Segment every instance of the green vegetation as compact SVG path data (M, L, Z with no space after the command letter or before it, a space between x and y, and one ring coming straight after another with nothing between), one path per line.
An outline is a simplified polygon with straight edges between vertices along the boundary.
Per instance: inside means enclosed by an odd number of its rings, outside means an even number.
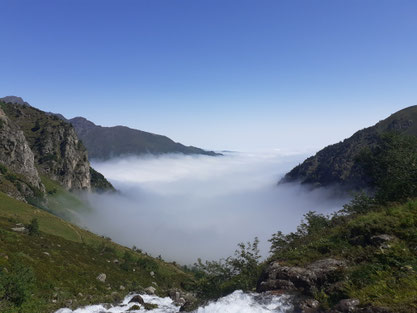
M0 296L0 312L51 312L60 307L67 306L79 306L91 303L110 302L118 301L130 291L139 291L157 282L157 292L162 295L170 288L193 285L190 275L186 274L174 265L156 259L113 243L107 238L100 237L77 227L53 215L0 193ZM27 225L28 232L17 232L10 230L17 225ZM101 273L105 273L107 277L104 283L95 278ZM154 277L150 276L150 271L154 271ZM35 296L27 297L28 293Z
M382 203L390 201L404 201L410 198L417 197L417 137L414 136L402 135L398 133L387 133L380 136L376 145L372 148L364 149L357 159L357 161L363 168L365 173L370 180L369 185L376 189L375 199Z
M361 195L341 211L331 216L325 216L311 212L306 215L304 221L298 228L296 232L285 235L280 232L274 234L271 240L271 260L278 260L285 264L303 266L320 259L328 257L346 259L350 265L342 280L342 284L339 290L335 290L332 294L317 294L316 298L322 301L324 305L330 306L345 298L357 298L364 304L387 307L396 312L410 312L417 309L417 201L413 200L401 205L377 205L371 198L367 203ZM390 235L392 240L384 244L379 244L375 236L382 235Z
M47 202L43 205L38 205L43 209L68 221L76 222L77 220L74 212L90 210L88 203L84 202L75 192L70 192L65 189L58 183L50 179L44 175L41 175L41 180L45 187L46 192L46 196Z
M370 187L368 178L362 170L362 167L355 160L364 148L373 150L375 146L381 143L380 136L391 132L395 132L400 135L417 137L417 106L411 106L395 113L373 126L364 129L357 132L350 137L338 143L328 146L321 150L315 155L309 158L285 175L283 182L299 182L316 186L327 186L338 185L344 189L358 191L364 188Z
M33 270L16 260L10 264L10 270L2 269L0 272L0 308L3 313L12 312L29 312L33 309L33 305L28 304L31 295L34 290L35 284L35 276ZM15 309L20 307L20 310Z
M30 223L27 227L29 235L34 236L38 236L40 234L39 231L39 224L37 218L33 218Z
M91 183L92 189L97 192L107 192L109 191L114 193L115 189L109 181L100 173L95 170L91 167L90 166Z
M326 308L345 298L357 298L364 304L388 307L394 312L413 312L417 310L417 138L399 133L386 133L378 137L376 144L363 150L355 160L368 179L368 184L374 191L372 197L362 193L358 194L344 209L328 217L314 212L306 214L304 220L295 232L285 235L279 231L271 237L271 260L277 260L285 264L303 266L320 259L328 257L345 259L350 264L341 282L340 288L327 295L323 290L315 296Z
M207 261L203 263L200 259L190 270L195 276L197 281L196 286L196 291L199 297L205 299L212 299L221 297L239 289L246 291L253 291L256 286L257 281L261 272L262 268L259 262L260 257L258 247L259 240L256 237L253 243L240 243L233 257L229 257L223 260L215 261Z

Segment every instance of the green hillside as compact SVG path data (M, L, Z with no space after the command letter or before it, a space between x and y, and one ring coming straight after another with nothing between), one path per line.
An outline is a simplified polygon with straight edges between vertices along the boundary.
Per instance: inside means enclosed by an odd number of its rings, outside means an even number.
M385 133L393 132L408 135L417 136L417 106L411 106L395 113L386 119L381 121L372 127L366 128L357 132L349 138L341 142L329 146L321 150L315 155L310 157L287 173L281 182L297 182L317 187L334 185L339 186L347 190L358 190L369 187L369 182L357 163L356 159L363 149L372 148L377 144L381 135Z
M192 281L189 276L173 265L113 243L110 239L101 237L73 225L49 213L9 197L0 191L0 312L52 312L56 309L64 306L77 307L84 304L105 302L112 303L119 300L130 291L138 291L149 286L156 286L158 294L165 294L170 288L188 286ZM38 222L40 234L32 234L14 231L11 229L30 224L35 217ZM105 273L107 277L104 283L95 278L101 273ZM154 277L150 275L151 270L155 273Z

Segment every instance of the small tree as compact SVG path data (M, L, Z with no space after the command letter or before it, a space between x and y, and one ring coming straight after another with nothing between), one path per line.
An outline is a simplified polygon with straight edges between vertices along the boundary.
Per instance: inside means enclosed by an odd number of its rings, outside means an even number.
M39 234L39 225L38 220L37 218L33 218L28 226L29 235L34 236L40 235Z

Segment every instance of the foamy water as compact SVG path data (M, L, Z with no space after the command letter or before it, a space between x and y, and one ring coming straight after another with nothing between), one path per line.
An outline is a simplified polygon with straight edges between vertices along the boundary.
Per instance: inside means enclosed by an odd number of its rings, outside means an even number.
M196 313L268 313L272 312L279 313L287 313L292 312L292 306L290 303L290 296L286 295L275 295L251 293L245 293L241 291L237 291L227 296L214 301L203 307L197 309ZM147 311L143 308L139 310L128 310L138 303L128 303L134 295L128 295L121 304L115 306L109 307L105 305L94 305L74 310L63 308L54 313L105 313L142 312L165 313L170 313L179 312L180 307L175 305L170 298L161 298L157 296L141 295L145 303L150 303L158 305L158 308Z

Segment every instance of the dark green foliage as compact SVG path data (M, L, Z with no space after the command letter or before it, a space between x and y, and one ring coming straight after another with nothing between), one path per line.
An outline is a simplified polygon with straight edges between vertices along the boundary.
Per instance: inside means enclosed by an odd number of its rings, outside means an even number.
M233 257L229 257L225 260L213 261L207 261L203 263L200 258L191 270L194 274L197 280L197 293L201 298L214 299L228 294L238 289L249 291L253 290L256 286L261 270L259 262L260 257L258 247L259 241L256 237L253 243L240 243Z
M100 173L95 170L91 167L90 166L91 185L93 190L97 192L115 191L115 189L109 181Z
M7 167L0 163L0 173L4 175L5 174L7 173Z
M6 175L5 173L5 178L11 182L14 183L18 180L16 179L18 179L16 175L12 173L7 173Z
M343 208L342 212L348 214L352 215L353 214L363 214L369 212L373 209L374 209L376 204L375 199L369 196L364 192L359 192L361 193L356 193L354 197L351 201L350 203L344 205Z
M132 253L126 250L123 256L123 263L121 264L121 268L126 271L131 271L134 265L135 259Z
M137 266L149 272L152 271L157 272L159 268L158 263L153 260L154 259L148 258L141 258L136 261Z
M38 236L39 234L39 223L37 218L33 218L28 226L29 235L34 236Z
M349 264L346 275L340 278L339 290L330 293L320 290L314 296L322 303L323 307L330 307L343 298L357 298L364 304L388 307L394 312L414 312L417 308L417 201L410 201L401 205L392 205L382 206L364 194L358 194L344 209L331 216L325 216L312 212L308 213L297 231L286 235L278 231L271 239L271 255L270 260L278 260L284 264L302 266L309 264L317 260L329 257L345 259ZM392 240L383 245L375 242L374 237L382 234L392 236Z
M40 124L39 120L36 120L35 124L33 128L31 128L32 132L35 132L39 130L40 128Z
M296 247L301 245L309 241L310 237L314 237L319 234L325 229L330 226L331 222L330 218L312 211L310 211L304 215L304 219L301 224L297 227L297 231L285 235L280 231L279 231L271 236L273 237L269 240L271 243L270 253L275 254L279 254L288 251L292 250L296 250Z
M384 120L371 127L366 128L357 132L350 137L338 143L328 146L321 150L315 155L307 159L301 164L297 166L284 176L283 182L299 182L316 186L329 186L339 185L343 190L354 191L360 191L361 189L369 187L368 177L364 174L362 170L354 160L364 148L373 149L378 142L381 135L385 133L394 131L402 135L417 136L417 106L413 106L397 112Z
M159 307L158 306L157 304L145 303L144 306L145 310L153 310Z
M0 273L0 299L7 302L11 303L14 307L21 307L24 302L30 299L30 296L34 289L35 281L35 277L32 269L26 266L18 261L14 261L11 265L10 269L6 271L3 269Z
M375 197L377 201L382 202L404 201L417 196L417 138L413 136L402 135L398 133L389 133L381 136L378 141L377 145L373 148L364 150L358 158L359 162L370 179L370 185L376 189L376 193Z

